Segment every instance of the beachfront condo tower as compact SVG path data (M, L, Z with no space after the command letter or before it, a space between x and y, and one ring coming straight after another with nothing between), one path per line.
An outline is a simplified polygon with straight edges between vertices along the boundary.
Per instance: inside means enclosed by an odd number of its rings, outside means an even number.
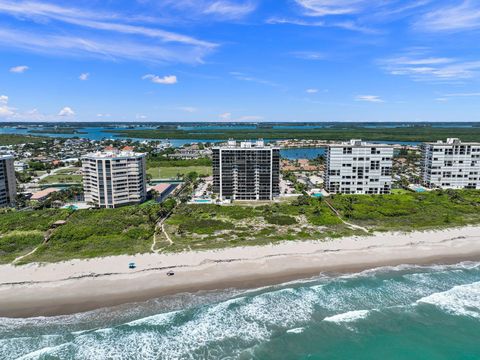
M326 158L325 181L325 190L331 193L356 194L387 194L391 192L393 147L389 145L367 143L360 140L349 140L351 141L338 144L331 144L327 146Z
M226 145L213 147L213 192L217 194L221 200L272 200L279 195L280 150L276 147L266 145L261 139L255 142L242 142L238 143L230 139Z
M14 166L14 160L13 156L7 155L0 155L0 207L12 206L15 202L16 194L16 182Z
M480 189L480 143L464 143L456 138L448 138L446 142L440 141L422 144L422 178L424 185L430 188L443 188L460 189L464 188L475 189Z
M130 151L113 149L102 152L93 153L82 157L83 177L83 183L85 194L85 201L95 206L105 208L114 208L129 204L137 204L146 200L146 167L145 154Z

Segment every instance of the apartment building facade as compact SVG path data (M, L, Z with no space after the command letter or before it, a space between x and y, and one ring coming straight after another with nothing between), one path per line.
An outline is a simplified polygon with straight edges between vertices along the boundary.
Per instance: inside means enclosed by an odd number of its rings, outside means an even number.
M108 150L108 151L93 153L82 157L83 179L83 183L85 195L85 201L98 207L107 208L114 208L125 205L142 203L146 198L146 165L145 154L130 151Z
M280 180L280 149L276 147L268 146L261 140L254 142L238 142L231 140L224 146L217 146L212 149L213 167L213 192L217 194L221 200L272 200L280 194L279 182Z
M7 155L0 155L0 207L12 206L15 202L16 194L16 181L14 164L14 160L13 156Z
M355 139L344 143L328 145L326 154L325 185L325 190L331 193L356 194L387 194L391 192L393 147L389 145L368 143Z
M432 188L442 188L461 189L465 188L474 189L480 189L480 143L471 142L465 143L461 142L459 138L448 138L446 142L440 141L422 144L422 168L421 168L423 184L427 187Z

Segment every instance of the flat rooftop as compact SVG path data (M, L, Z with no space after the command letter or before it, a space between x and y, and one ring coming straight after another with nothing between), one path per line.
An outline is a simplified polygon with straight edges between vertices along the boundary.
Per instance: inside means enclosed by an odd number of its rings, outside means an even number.
M279 149L279 147L276 147L271 145L265 144L264 139L260 139L256 141L242 141L230 140L225 144L219 145L214 147L214 148L219 149L237 149L246 150L251 149L256 150L267 149L265 150L275 149Z
M427 142L424 144L433 145L441 145L445 146L458 145L475 145L480 146L480 142L463 142L458 138L447 138L445 142L441 140L439 140L435 142Z
M388 144L374 143L367 142L360 139L352 139L349 141L331 144L327 144L328 147L384 147L393 148L393 145Z
M147 154L141 153L139 153L128 150L105 150L87 154L81 157L84 158L107 159L113 159L132 158L143 157Z

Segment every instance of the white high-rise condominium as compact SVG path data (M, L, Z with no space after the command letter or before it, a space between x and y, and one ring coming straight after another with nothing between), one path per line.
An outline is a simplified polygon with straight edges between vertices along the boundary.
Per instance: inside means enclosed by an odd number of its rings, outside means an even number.
M360 140L351 140L348 142L328 145L326 156L325 185L325 189L330 193L359 194L388 194L391 190L392 176L391 178L392 167L393 147L389 145L365 143Z
M14 164L14 160L13 156L7 155L0 155L0 207L10 206L15 203L16 193L16 182Z
M448 138L446 142L439 141L431 143L424 143L422 146L422 178L424 185L430 188L446 188L459 189L463 188L480 189L480 143L468 142L470 143L462 143L458 138Z
M110 208L118 207L123 205L141 203L146 199L146 167L145 154L129 151L110 150L102 152L94 153L82 157L83 175L83 182L85 194L85 201L99 207Z

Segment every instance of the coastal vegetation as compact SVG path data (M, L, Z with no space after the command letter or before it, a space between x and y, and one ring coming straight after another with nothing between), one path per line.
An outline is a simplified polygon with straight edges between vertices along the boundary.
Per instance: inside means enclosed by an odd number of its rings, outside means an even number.
M139 206L131 206L114 209L62 210L10 211L0 216L0 263L11 262L15 257L27 254L38 246L37 251L23 259L18 263L39 262L52 262L78 258L90 258L94 257L127 254L144 253L149 251L157 222L160 218L170 212L174 205L174 201L170 200L161 204L149 203ZM65 220L66 224L56 227L52 225L58 220Z
M166 222L165 227L167 232L173 240L173 244L163 244L165 251L201 250L234 246L263 245L288 240L315 239L321 239L352 235L359 232L346 226L339 218L335 216L325 203L317 199L302 196L301 199L280 203L260 205L237 204L224 206L209 204L183 204L176 208L173 214Z
M63 220L67 218L69 214L68 210L49 210L27 211L5 211L0 214L0 263L8 263L14 260L18 256L26 254L42 243L47 230L51 228L54 223L59 220Z
M420 230L458 226L480 223L480 190L437 190L428 192L416 193L412 192L387 195L374 195L370 196L362 195L334 195L328 200L340 213L342 217L348 221L368 228L374 231L385 231L396 230L405 231Z
M37 134L85 134L87 133L81 131L76 128L69 127L65 127L59 128L61 127L58 127L54 128L46 128L29 130L28 132L30 133Z
M42 262L51 262L77 258L88 258L113 255L142 253L151 251L153 236L157 237L155 251L173 252L214 249L238 246L261 245L294 240L324 240L353 235L366 235L381 231L404 231L437 229L475 224L480 224L480 190L437 190L423 193L399 192L389 195L336 195L323 199L302 195L295 199L276 203L236 203L229 205L199 204L180 204L175 207L175 201L171 198L161 205L149 202L139 206L130 206L116 209L9 211L0 215L0 263L10 262L18 256L26 254L38 246L36 252L21 260L21 263L37 261ZM157 224L159 219L173 211L165 222L164 227L168 238ZM51 227L58 220L65 220L66 224L56 227Z
M0 134L0 146L15 145L29 143L31 144L34 143L42 142L47 140L47 138L43 137L26 135L12 134Z
M357 126L345 124L341 126L320 128L309 128L305 129L292 127L281 127L273 128L259 127L248 129L225 128L221 129L215 128L207 129L203 128L186 130L156 129L147 129L114 130L119 137L131 137L155 139L191 139L224 140L231 138L242 139L254 139L258 138L273 139L318 139L335 141L340 140L348 140L352 138L360 138L364 140L375 141L409 141L413 142L432 141L449 137L457 137L465 141L480 141L480 127L452 127L410 126L388 127L377 126L367 127Z

